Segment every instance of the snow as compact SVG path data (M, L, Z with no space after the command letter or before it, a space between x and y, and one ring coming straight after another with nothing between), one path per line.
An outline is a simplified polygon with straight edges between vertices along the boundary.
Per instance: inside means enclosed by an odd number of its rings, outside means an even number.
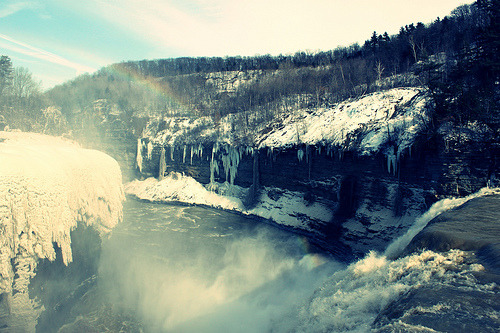
M154 178L149 178L143 181L135 180L125 185L125 192L140 199L158 202L181 202L191 204L202 205L239 212L246 215L252 215L264 218L280 224L309 231L314 231L308 224L327 223L333 218L333 214L327 206L317 202L309 205L304 199L302 193L273 188L264 187L259 201L253 209L246 209L243 202L248 190L226 182L222 184L215 183L204 186L191 177L172 172L160 181Z
M12 291L13 282L27 286L29 279L34 273L38 259L48 259L52 261L56 259L54 244L61 249L63 263L68 264L72 259L70 231L76 228L79 222L96 229L102 236L111 230L122 218L122 203L124 196L120 169L116 161L102 152L80 148L77 144L64 139L31 133L11 132L0 132L0 293ZM28 268L14 272L13 266ZM27 294L27 290L17 290Z
M373 93L360 98L343 102L332 108L314 110L310 113L302 111L288 116L284 119L280 119L279 125L269 133L262 135L258 139L260 148L269 147L277 148L291 146L297 144L315 145L324 144L337 146L349 149L354 148L364 155L368 155L378 151L387 143L394 142L398 148L397 154L411 146L416 136L423 128L427 120L426 107L427 99L418 88L396 88L386 91Z
M428 98L421 88L397 88L377 92L339 103L332 108L298 109L278 117L270 123L260 119L262 115L245 112L227 115L216 122L212 117L165 117L161 126L158 119L149 122L144 134L156 146L175 146L223 143L235 146L244 146L263 148L285 148L297 145L333 146L356 151L363 155L369 155L380 151L384 153L388 145L395 146L394 154L398 156L411 146L417 136L425 127L428 121L427 110ZM242 126L249 121L249 127Z
M242 210L243 205L241 200L231 197L224 197L208 190L201 184L192 178L179 173L171 172L160 181L152 177L146 179L142 181L135 180L125 185L125 192L141 199L157 202L181 202L191 204L205 205L217 208L232 210Z
M153 121L148 124L144 134L145 136L150 138L154 145L172 146L205 142L214 142L217 132L211 117L199 117L195 118L183 117L169 117L162 119L165 123L161 131L157 132L158 126L157 121Z

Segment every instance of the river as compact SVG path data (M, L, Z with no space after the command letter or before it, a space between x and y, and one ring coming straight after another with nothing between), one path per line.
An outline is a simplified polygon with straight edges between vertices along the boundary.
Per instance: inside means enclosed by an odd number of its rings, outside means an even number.
M292 310L296 310L323 282L327 277L345 266L309 244L306 238L238 214L203 207L156 204L129 199L124 205L124 221L113 230L112 235L103 245L97 286L86 301L94 304L92 309L83 308L78 321L66 327L69 332L77 327L88 329L137 331L141 328L148 332L174 331L191 332L263 332L281 323Z
M436 316L439 322L457 323L453 315L446 321L441 320L448 305L442 299L438 305L433 303L433 288L454 288L454 294L469 290L496 297L498 290L488 284L480 284L473 275L484 269L471 258L471 253L457 250L441 253L426 251L394 260L372 251L365 258L349 265L343 264L310 245L306 238L240 215L203 207L157 204L128 199L124 206L124 222L114 229L110 238L103 242L99 272L92 285L73 305L72 315L75 320L63 326L60 332L346 332L370 332L378 319L380 331L418 331L422 326L400 322L389 322L390 314L380 320L379 314L402 295L416 289L431 290L427 308L419 304L405 310ZM492 322L488 322L489 327L496 327L494 317Z

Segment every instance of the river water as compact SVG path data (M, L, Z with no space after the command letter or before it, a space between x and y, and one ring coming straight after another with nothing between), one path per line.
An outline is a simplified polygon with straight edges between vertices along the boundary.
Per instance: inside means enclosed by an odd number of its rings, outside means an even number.
M216 332L227 331L263 332L275 326L282 327L280 321L285 319L286 315L303 303L323 282L326 278L345 266L311 246L306 238L236 214L201 207L164 205L128 200L124 208L124 222L113 230L112 237L103 245L99 278L99 287L103 289L113 304L130 314L148 331Z
M113 230L111 237L103 242L99 273L92 288L84 293L72 310L75 320L62 328L61 332L339 332L367 332L372 330L379 314L401 295L422 287L432 290L453 285L455 292L474 290L494 297L498 291L495 286L479 284L473 275L483 269L470 259L470 253L454 250L441 254L427 251L392 260L381 254L372 252L363 259L346 266L310 245L306 238L236 214L201 207L166 205L129 200L124 205L124 222ZM414 307L423 312L442 319L448 306L441 299L439 307L432 302L433 297L430 291L428 308ZM418 331L422 326L389 322L387 314L376 329ZM408 308L409 313L415 313L415 308ZM449 317L449 322L454 323L456 318Z

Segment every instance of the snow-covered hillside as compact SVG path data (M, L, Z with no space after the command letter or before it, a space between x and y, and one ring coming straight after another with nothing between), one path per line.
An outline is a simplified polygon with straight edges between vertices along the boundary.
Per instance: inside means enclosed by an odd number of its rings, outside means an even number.
M165 118L161 127L157 121L150 122L144 133L154 145L167 146L190 145L204 143L224 142L234 146L244 142L248 145L261 148L283 148L301 144L333 146L348 150L356 151L363 155L368 155L380 151L387 154L400 154L413 143L417 135L424 129L428 121L427 110L428 98L421 88L396 88L377 92L339 103L331 108L309 109L301 109L277 118L270 123L257 120L258 115L248 114L244 115L232 114L222 118L216 125L211 117L189 118ZM253 123L253 130L241 128L244 122Z
M348 100L338 104L334 108L312 110L311 112L303 112L289 115L271 125L271 130L257 138L260 147L279 148L298 144L315 145L331 145L357 151L364 155L368 155L379 150L389 142L396 146L398 154L412 144L416 136L423 128L427 120L426 109L427 99L420 89L412 88L396 88L390 90L373 93L358 99Z
M0 293L15 291L9 306L15 307L16 299L23 295L27 297L27 286L39 259L48 259L52 261L56 259L55 245L61 249L63 263L67 264L72 261L71 239L70 231L76 228L78 223L82 223L95 229L102 235L111 230L122 218L122 202L124 198L120 168L115 160L101 152L80 148L77 144L63 139L39 134L15 132L0 132Z

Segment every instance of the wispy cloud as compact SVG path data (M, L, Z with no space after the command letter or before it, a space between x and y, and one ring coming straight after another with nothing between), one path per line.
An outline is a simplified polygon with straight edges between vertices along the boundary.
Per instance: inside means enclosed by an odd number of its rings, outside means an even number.
M471 2L471 0L422 0L415 2L384 0L377 1L365 0L348 1L342 0L250 0L86 0L86 9L94 16L148 42L157 49L175 50L184 55L229 55L233 54L250 55L257 53L286 53L304 50L331 49L339 45L348 45L354 42L361 42L375 30L383 32L396 33L401 25L407 24L413 20L427 22L445 14L460 2Z
M8 2L2 6L0 4L0 18L3 18L14 14L20 11L27 9L35 9L39 7L39 3L32 1L17 1L15 2Z
M6 35L0 34L0 43L1 47L16 53L22 54L29 57L38 59L65 67L70 68L75 70L77 74L88 72L93 72L97 69L91 67L74 62L67 59L63 57L50 52L25 43L16 40Z
M88 0L84 9L89 16L95 17L121 30L137 39L148 43L156 50L175 50L177 54L194 55L204 48L218 43L213 43L213 39L221 33L214 30L214 25L218 20L218 5L221 0L166 0L149 0L145 2L141 0ZM76 5L67 2L66 6L74 10L78 10Z

